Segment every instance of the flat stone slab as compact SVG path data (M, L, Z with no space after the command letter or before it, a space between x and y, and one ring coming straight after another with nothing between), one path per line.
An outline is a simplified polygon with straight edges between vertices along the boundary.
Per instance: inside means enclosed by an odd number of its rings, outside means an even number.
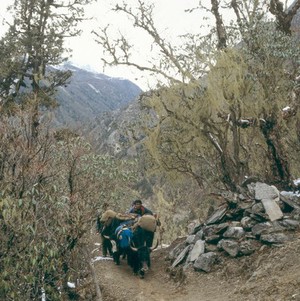
M227 205L224 205L220 207L207 219L206 223L207 225L216 223L220 221L224 216L227 210Z
M195 244L190 254L190 261L193 262L202 254L205 252L205 241L201 240L198 240Z
M277 199L279 202L279 196L280 196L279 192L276 187L267 185L268 184L258 182L255 186L255 197L257 200L261 200L262 203L264 207L266 213L271 221L274 221L282 218L283 214L279 206L276 201Z
M274 221L282 218L283 216L283 214L279 206L274 200L268 199L262 199L261 201L264 207L266 212L270 219L270 221Z
M271 186L264 183L258 182L255 185L254 189L255 191L255 199L259 200L266 199L274 199L279 198L280 194L278 190L275 186Z
M172 268L174 268L175 267L183 261L188 253L190 249L190 246L187 246L179 255L174 262L173 261Z

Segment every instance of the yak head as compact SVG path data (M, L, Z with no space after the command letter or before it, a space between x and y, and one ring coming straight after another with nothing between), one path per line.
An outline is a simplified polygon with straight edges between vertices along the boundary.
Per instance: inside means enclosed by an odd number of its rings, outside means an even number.
M135 247L131 244L130 245L131 250L137 255L136 258L137 262L136 263L138 267L138 271L141 277L142 276L143 277L145 273L146 272L147 272L151 265L150 257L150 253L155 249L156 249L158 245L158 240L157 243L155 246L151 247L147 247L146 244L137 248Z

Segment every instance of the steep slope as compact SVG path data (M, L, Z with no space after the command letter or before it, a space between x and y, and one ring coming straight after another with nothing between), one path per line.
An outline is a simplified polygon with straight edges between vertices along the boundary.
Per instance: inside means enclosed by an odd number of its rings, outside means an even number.
M143 129L145 127L145 123L143 123L142 113L140 108L139 97L138 97L126 105L126 106L119 109L105 112L98 116L90 125L89 131L94 138L93 141L97 148L102 151L121 156L136 155L139 144L145 136Z

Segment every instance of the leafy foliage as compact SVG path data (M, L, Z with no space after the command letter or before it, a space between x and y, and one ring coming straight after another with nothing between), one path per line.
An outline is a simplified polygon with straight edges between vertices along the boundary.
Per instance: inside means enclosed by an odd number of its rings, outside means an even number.
M31 117L21 111L14 117L1 117L1 148L0 152L1 164L1 178L0 182L1 192L0 201L1 213L0 217L1 257L1 294L7 296L7 300L28 300L38 298L44 289L49 300L58 300L61 293L66 294L69 277L75 279L79 278L87 265L82 255L86 247L85 240L91 229L95 225L95 221L104 204L108 203L116 209L123 210L128 206L128 199L132 194L132 187L135 182L135 161L122 162L108 156L96 155L89 144L77 135L71 134L50 132L47 127L41 128L37 142L33 144L28 143Z
M238 46L227 47L215 53L214 58L211 62L208 75L196 81L159 90L144 98L145 107L153 109L157 117L157 126L149 130L149 138L145 145L152 161L163 169L188 174L202 186L204 182L212 184L216 175L227 188L236 191L245 177L255 175L263 180L290 190L293 180L299 172L295 165L296 154L299 149L299 143L297 125L299 121L297 110L299 104L296 79L297 75L299 55L298 40L277 29L274 23L260 17L253 23L246 22L241 33L244 39ZM290 149L287 145L293 145ZM284 112L288 109L289 113Z
M84 278L89 260L86 255L87 239L97 217L103 206L111 205L116 210L124 210L128 205L128 199L134 194L133 189L136 179L136 162L132 160L121 161L109 156L96 154L90 144L77 133L66 130L55 131L51 128L46 111L56 105L55 98L56 88L66 83L71 75L69 71L49 70L49 65L57 65L64 61L64 38L79 34L76 26L84 16L83 6L94 0L55 1L33 0L16 0L11 8L14 13L14 21L7 33L0 41L0 49L3 54L0 66L0 130L0 240L0 294L8 300L38 300L44 293L48 300L68 300L68 291L67 280Z
M125 65L165 76L167 85L145 94L141 102L144 110L146 139L144 139L145 169L150 180L159 178L156 192L158 201L166 202L174 209L184 202L184 189L176 184L190 181L189 185L196 183L203 190L228 188L233 191L240 191L242 182L249 176L255 176L261 180L284 189L293 189L293 179L300 175L296 157L300 147L299 132L299 40L291 34L290 28L291 22L299 6L299 1L294 2L290 10L284 10L284 5L279 1L222 1L212 0L210 8L199 1L199 6L189 11L204 10L207 14L211 13L215 22L209 33L205 36L186 34L181 45L174 45L156 29L152 13L153 5L147 10L147 4L141 1L136 1L136 7L123 3L115 7L116 13L123 13L154 40L150 50L159 48L160 52L158 59L138 65L132 62L134 46L123 36L114 43L110 38L108 28L97 34L97 40L111 59L104 59L108 65ZM233 14L232 21L228 22L222 16L221 11ZM169 218L175 213L170 209ZM194 205L203 206L195 201Z

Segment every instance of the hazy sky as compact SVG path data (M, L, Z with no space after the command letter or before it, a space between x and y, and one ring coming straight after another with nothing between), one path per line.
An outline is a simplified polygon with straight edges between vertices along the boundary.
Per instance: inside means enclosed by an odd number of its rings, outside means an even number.
M134 49L137 53L135 60L141 62L149 57L149 51L152 42L151 39L147 38L142 30L132 29L131 24L123 14L118 14L111 12L111 8L117 3L122 3L122 0L99 0L94 4L86 7L86 16L93 19L88 21L84 21L80 26L84 33L79 37L68 39L67 44L73 51L72 61L80 67L87 66L96 71L103 72L103 66L101 60L103 54L101 48L94 40L94 36L91 35L91 31L109 24L112 29L116 32L119 30L127 36L136 45ZM184 12L185 9L197 7L199 0L145 0L155 4L155 23L161 34L171 42L175 42L178 36L187 32L194 33L199 33L199 26L209 21L202 19L211 16L207 13L200 14L199 10L192 13L188 13ZM141 88L146 89L148 82L152 85L153 81L134 69L129 69L126 67L114 67L105 69L104 73L110 76L122 77L127 78L138 84ZM12 0L0 0L0 21L5 15L5 8L14 1ZM129 5L137 4L137 0L124 0ZM223 18L228 21L231 17L223 13ZM0 26L0 36L6 27ZM201 0L209 6L210 0ZM287 2L294 2L292 0ZM54 0L59 2L60 0Z
M151 40L146 38L142 30L133 30L128 20L124 15L111 12L111 8L117 3L122 3L122 0L99 0L94 4L86 7L86 15L93 20L85 21L80 25L83 31L82 37L72 38L67 41L67 45L73 50L72 61L80 66L89 66L93 69L103 73L103 66L101 61L102 51L100 47L94 40L94 36L91 35L91 31L109 24L113 30L117 32L118 28L132 40L136 45L136 51L140 54L135 58L141 61L147 57L147 50L151 45ZM185 9L196 7L199 1L197 0L148 0L155 4L155 17L156 25L160 32L171 40L176 38L179 34L183 34L187 32L196 32L200 26L201 20L200 12L188 14L184 12ZM129 69L125 67L114 67L105 69L105 74L113 76L128 78L143 88L147 87L147 79L140 73L133 69ZM0 20L6 17L5 10L7 6L13 2L13 0L0 0ZM137 0L127 0L126 3L131 4L137 3ZM3 32L6 26L0 26L0 36Z
M90 31L110 24L112 32L117 32L119 30L130 39L135 46L136 55L134 59L141 63L149 57L149 53L152 41L141 29L133 29L131 23L124 14L117 14L110 9L117 3L123 2L119 0L98 0L96 4L86 8L87 15L93 19L82 24L84 34L78 39L69 40L70 45L73 50L73 61L82 66L89 65L98 71L103 72L103 68L101 58L103 56L102 49L96 43ZM194 32L199 31L201 21L201 17L199 13L194 13L188 14L184 12L185 9L196 7L199 0L148 0L155 4L155 23L160 32L171 41L174 41L178 35L188 32ZM148 84L152 85L154 81L146 75L135 69L124 67L105 68L105 74L112 76L123 77L130 79L144 89L148 88ZM131 4L137 3L136 0L127 0L126 3Z

